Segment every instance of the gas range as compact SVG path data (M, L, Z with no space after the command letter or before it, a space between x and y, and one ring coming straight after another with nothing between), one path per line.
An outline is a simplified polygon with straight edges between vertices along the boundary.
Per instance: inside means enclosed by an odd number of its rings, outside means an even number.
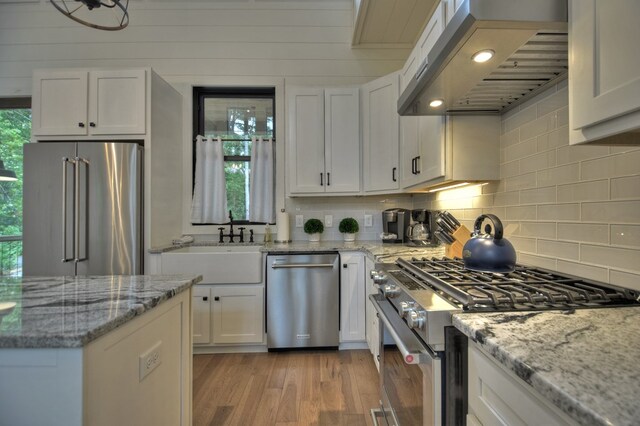
M381 292L415 333L435 351L444 350L444 327L451 325L453 313L464 312L562 310L627 306L640 306L640 293L613 285L577 277L540 268L517 265L514 271L509 273L492 273L466 270L462 260L443 258L414 258L410 260L398 259L394 265L388 266L382 271L372 271L372 278L380 287Z

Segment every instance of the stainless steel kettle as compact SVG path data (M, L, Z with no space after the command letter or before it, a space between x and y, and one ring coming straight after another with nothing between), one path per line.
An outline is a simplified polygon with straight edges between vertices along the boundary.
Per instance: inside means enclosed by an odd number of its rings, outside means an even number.
M510 272L515 269L516 261L516 251L511 243L503 237L503 226L500 220L497 216L490 214L483 214L475 220L472 236L465 244L462 252L464 264L466 269L488 272ZM491 235L491 227L487 224L486 233L481 233L481 225L485 219L489 219L493 225L493 235Z

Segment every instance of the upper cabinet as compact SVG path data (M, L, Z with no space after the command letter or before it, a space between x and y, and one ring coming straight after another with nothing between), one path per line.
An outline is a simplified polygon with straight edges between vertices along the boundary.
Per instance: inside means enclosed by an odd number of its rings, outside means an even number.
M463 2L463 0L442 0L442 3L445 9L446 24L447 23L448 24L451 19L460 6Z
M364 192L387 192L399 189L399 116L396 110L396 105L399 93L399 74L396 72L375 80L364 85L362 90L363 134L363 156Z
M445 2L440 2L433 13L417 43L418 55L418 67L417 71L419 71L425 67L428 54L444 30L445 26L445 13L446 11Z
M86 136L117 135L121 137L144 134L146 130L146 78L144 69L112 70L43 70L34 72L33 80L32 117L32 135L37 136Z
M333 88L329 89L296 87L287 88L288 154L287 160L289 189L290 195L309 195L330 193L335 195L360 193L360 147L359 94L358 88Z
M596 0L571 0L570 5L569 30L570 53L569 74L569 98L570 140L572 144L594 141L598 143L638 143L637 133L632 137L624 133L640 128L640 56L638 52L637 41L640 37L640 28L637 24L637 18L640 14L640 2L633 0L601 1Z
M400 149L402 162L401 167L401 186L404 188L443 177L445 173L445 125L446 119L441 116L431 116L411 117L401 117L401 138Z

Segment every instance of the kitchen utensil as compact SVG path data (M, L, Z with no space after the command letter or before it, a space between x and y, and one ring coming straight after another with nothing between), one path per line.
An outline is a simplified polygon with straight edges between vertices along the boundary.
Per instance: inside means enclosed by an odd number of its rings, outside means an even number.
M442 215L440 215L436 220L436 222L440 228L441 229L445 232L451 235L455 232L455 228L452 228L450 224L444 219Z
M435 231L435 235L439 240L445 244L453 244L456 240L448 234L438 230L439 231Z
M465 243L462 254L466 269L489 272L510 272L514 270L516 262L516 253L514 248L510 242L503 237L503 226L500 220L497 216L490 214L482 214L475 220L473 233L471 238ZM493 235L489 232L485 234L481 234L481 226L485 219L489 219L493 226Z
M451 223L454 228L456 228L460 226L461 225L459 221L450 213L447 211L443 211L443 214L445 218L446 219Z

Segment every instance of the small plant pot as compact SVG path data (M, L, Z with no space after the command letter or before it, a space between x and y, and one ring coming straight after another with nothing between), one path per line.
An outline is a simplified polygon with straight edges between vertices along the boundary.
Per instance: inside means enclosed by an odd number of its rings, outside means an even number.
M343 237L345 242L351 242L355 241L355 233L343 233Z
M320 240L320 233L311 233L313 234L308 234L310 243L311 242L319 242Z

